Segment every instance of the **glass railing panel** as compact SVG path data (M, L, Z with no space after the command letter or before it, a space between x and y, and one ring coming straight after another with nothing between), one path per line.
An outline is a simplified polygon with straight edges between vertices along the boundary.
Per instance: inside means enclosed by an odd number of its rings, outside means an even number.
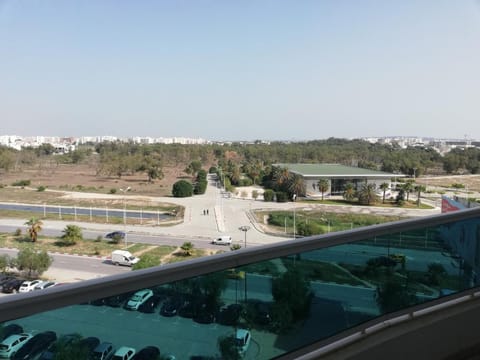
M149 346L158 349L162 356L173 356L177 359L190 359L196 356L214 359L270 359L301 348L383 315L433 300L460 291L478 286L478 269L480 262L480 223L478 219L470 219L412 230L368 237L359 241L283 256L165 284L160 284L98 299L93 295L91 301L37 314L9 322L19 324L25 332L34 333L54 330L58 338L75 333L84 338L94 338L101 342L111 343L115 349L125 346L139 350ZM75 350L67 347L71 360L75 360ZM77 358L86 358L83 353Z

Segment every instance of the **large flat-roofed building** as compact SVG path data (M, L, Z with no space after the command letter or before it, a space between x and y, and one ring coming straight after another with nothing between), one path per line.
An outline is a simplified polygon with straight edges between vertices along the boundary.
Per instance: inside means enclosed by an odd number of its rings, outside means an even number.
M332 194L333 195L339 195L343 194L346 183L352 183L356 189L360 188L362 184L369 183L374 183L378 189L382 183L388 183L390 188L392 181L395 182L397 178L406 177L402 174L396 174L356 167L337 164L314 164L292 163L278 163L272 165L275 167L286 168L292 173L302 176L305 182L306 190L306 195L315 197L322 195L318 189L318 180L325 179L329 181L329 189L324 195Z

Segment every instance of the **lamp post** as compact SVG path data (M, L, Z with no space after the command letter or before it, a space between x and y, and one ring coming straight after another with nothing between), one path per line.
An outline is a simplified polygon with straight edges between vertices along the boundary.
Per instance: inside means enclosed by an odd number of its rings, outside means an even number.
M123 218L124 225L125 241L125 247L127 247L127 241L126 222L126 200L125 193L131 190L131 188L130 186L124 189L122 188L118 189L123 193L123 203L124 207Z
M250 230L250 226L248 226L244 225L244 226L239 227L239 231L240 230L244 232L244 246L246 249L247 245L247 231Z
M296 200L297 194L293 194L292 199L294 203L293 214L293 238L296 239Z
M247 233L249 229L250 231L250 226L245 225L238 228L242 231L244 232L244 248L248 247L247 246ZM244 275L244 297L245 305L247 302L247 273L245 270Z

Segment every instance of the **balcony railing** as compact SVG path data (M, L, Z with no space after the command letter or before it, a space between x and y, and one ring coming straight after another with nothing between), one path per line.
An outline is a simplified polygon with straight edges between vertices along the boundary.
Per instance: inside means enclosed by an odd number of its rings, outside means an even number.
M435 216L384 224L319 236L283 241L273 245L249 248L218 255L67 285L38 292L5 297L0 300L0 321L5 325L14 323L22 326L24 332L54 331L59 339L63 335L75 333L82 338L93 337L112 344L115 349L125 345L137 350L150 346L158 348L162 356L169 354L177 359L238 359L295 358L315 350L328 351L384 326L386 322L405 321L440 306L452 306L464 295L478 291L480 258L480 208ZM61 349L71 353L70 360L84 359L86 355L71 345Z

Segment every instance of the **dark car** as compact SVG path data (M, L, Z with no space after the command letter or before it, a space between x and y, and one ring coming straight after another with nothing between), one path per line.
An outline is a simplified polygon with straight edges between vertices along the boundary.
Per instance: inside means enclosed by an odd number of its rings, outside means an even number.
M41 354L38 360L51 360L55 358L55 354L61 349L66 347L70 345L76 341L79 341L82 337L78 334L66 334L68 335L64 335L59 338L48 347L48 349L44 350Z
M196 312L196 306L195 302L191 299L185 299L181 305L178 310L178 315L185 318L192 318L195 316Z
M20 325L16 324L9 324L4 326L3 326L0 331L1 336L1 340L5 339L11 335L23 333L23 329Z
M16 293L18 292L20 287L25 280L24 279L20 279L14 278L10 280L3 284L2 288L2 292L7 293Z
M100 340L96 337L88 337L81 339L78 343L79 347L84 348L85 348L87 355L90 356L93 352L94 349L100 344Z
M138 311L145 313L155 313L162 297L155 295L151 297L145 302L139 306Z
M105 236L105 238L112 239L116 239L116 238L120 239L124 239L126 235L125 232L121 231L112 231L114 232L107 233Z
M195 314L193 318L194 321L198 323L205 324L209 324L215 322L216 318L216 314L218 313L218 308L215 306L211 306L213 305L203 302L198 304L197 305L195 309Z
M103 299L104 304L107 305L111 307L122 307L126 301L130 298L132 294L130 293L124 293L120 294L109 297Z
M180 306L180 302L179 299L173 298L169 298L171 299L166 300L163 304L160 311L160 314L167 317L171 317L177 315Z
M22 360L33 359L39 354L43 351L47 349L57 338L55 332L51 331L46 331L37 334L32 337L26 344L21 347L15 355L11 358L15 360Z
M132 360L155 360L159 358L160 352L159 348L155 346L147 346L136 353Z
M231 304L229 305L221 308L217 319L218 323L225 325L231 326L237 324L240 317L242 313L243 309L242 305L238 304Z

